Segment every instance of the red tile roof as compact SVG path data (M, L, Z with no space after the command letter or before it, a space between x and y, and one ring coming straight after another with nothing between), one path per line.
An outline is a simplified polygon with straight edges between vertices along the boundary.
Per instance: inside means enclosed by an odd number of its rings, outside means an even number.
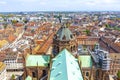
M52 44L54 33L50 34L50 35L43 45L42 46L38 52L38 54L46 54L46 53L48 50L51 44Z
M33 22L30 22L29 21L28 26L33 26L37 23Z
M15 36L11 34L11 35L8 36L8 40L11 42L15 40L17 38Z
M19 27L20 27L24 25L21 23L17 23L13 25Z

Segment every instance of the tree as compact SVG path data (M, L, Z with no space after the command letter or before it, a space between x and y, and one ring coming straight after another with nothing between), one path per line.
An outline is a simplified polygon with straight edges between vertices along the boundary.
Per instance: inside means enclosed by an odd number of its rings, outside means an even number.
M117 74L117 76L118 80L120 80L120 69Z
M7 17L13 17L15 15L13 14L8 14Z
M0 17L4 18L4 15L2 14L0 14Z
M11 80L15 80L15 75L13 74L12 73Z
M87 36L90 35L90 30L85 29L87 30L83 31L85 32Z
M109 24L104 25L108 28L110 28Z
M7 24L4 24L3 28L4 27L5 30L7 28Z
M29 22L29 20L25 19L23 21L25 24Z
M12 20L12 24L15 24L19 21L16 20Z

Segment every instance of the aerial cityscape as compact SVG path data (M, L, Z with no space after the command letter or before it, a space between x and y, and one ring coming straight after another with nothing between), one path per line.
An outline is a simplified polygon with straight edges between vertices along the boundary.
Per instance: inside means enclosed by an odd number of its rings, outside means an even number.
M10 1L6 0L2 1L0 0L0 80L120 80L120 0L100 0L102 1L94 0L87 0L83 1L75 0L75 2L71 2L70 0L60 0L62 1L51 0L51 2L47 0L41 0L41 2L38 0L12 0Z

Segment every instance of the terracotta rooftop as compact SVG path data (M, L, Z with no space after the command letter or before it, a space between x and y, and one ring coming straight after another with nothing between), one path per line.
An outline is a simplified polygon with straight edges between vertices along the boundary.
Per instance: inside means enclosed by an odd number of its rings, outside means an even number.
M4 61L5 57L6 59L6 54L4 52L0 52L0 62Z
M118 52L120 53L120 48L117 44L110 40L104 37L101 38L101 39L108 44L114 49Z
M76 38L80 39L78 38L83 39L87 39L89 37L87 36L83 35L85 36L79 36Z
M120 48L120 42L114 44L118 45Z
M120 54L116 53L112 53L108 55L113 59L120 59Z
M21 23L17 23L13 25L19 27L20 27L24 25Z
M33 26L37 23L33 22L30 22L29 21L28 26Z
M38 53L43 54L45 54L49 48L52 43L53 39L54 33L50 34L50 35L43 45L42 46L38 52Z
M41 44L45 41L42 39L38 40L35 40L35 43L37 44Z
M15 40L17 38L15 36L11 34L11 35L8 36L8 40L11 42Z
M1 32L2 34L6 31L4 30L0 30L0 34Z
M24 36L34 36L34 34L29 33L25 33Z

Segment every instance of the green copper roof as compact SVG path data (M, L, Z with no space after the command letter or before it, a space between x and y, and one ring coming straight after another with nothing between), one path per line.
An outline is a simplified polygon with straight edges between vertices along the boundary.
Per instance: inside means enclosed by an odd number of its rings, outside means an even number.
M70 40L74 39L74 37L72 33L69 29L70 28L64 27L62 27L57 31L56 36L57 34L57 39L60 40Z
M50 76L50 80L83 80L83 79L80 68L79 67L78 60L75 58L74 58L73 54L72 56L70 52L69 52L65 49L59 53L53 60L52 58L52 66Z
M92 67L92 59L90 55L80 55L79 58L78 58L81 63L81 67L88 68L88 67Z
M32 66L36 66L47 67L50 60L50 56L44 55L28 55L26 58L26 66L28 67Z
M30 76L26 76L28 77L24 80L32 80L32 77Z

